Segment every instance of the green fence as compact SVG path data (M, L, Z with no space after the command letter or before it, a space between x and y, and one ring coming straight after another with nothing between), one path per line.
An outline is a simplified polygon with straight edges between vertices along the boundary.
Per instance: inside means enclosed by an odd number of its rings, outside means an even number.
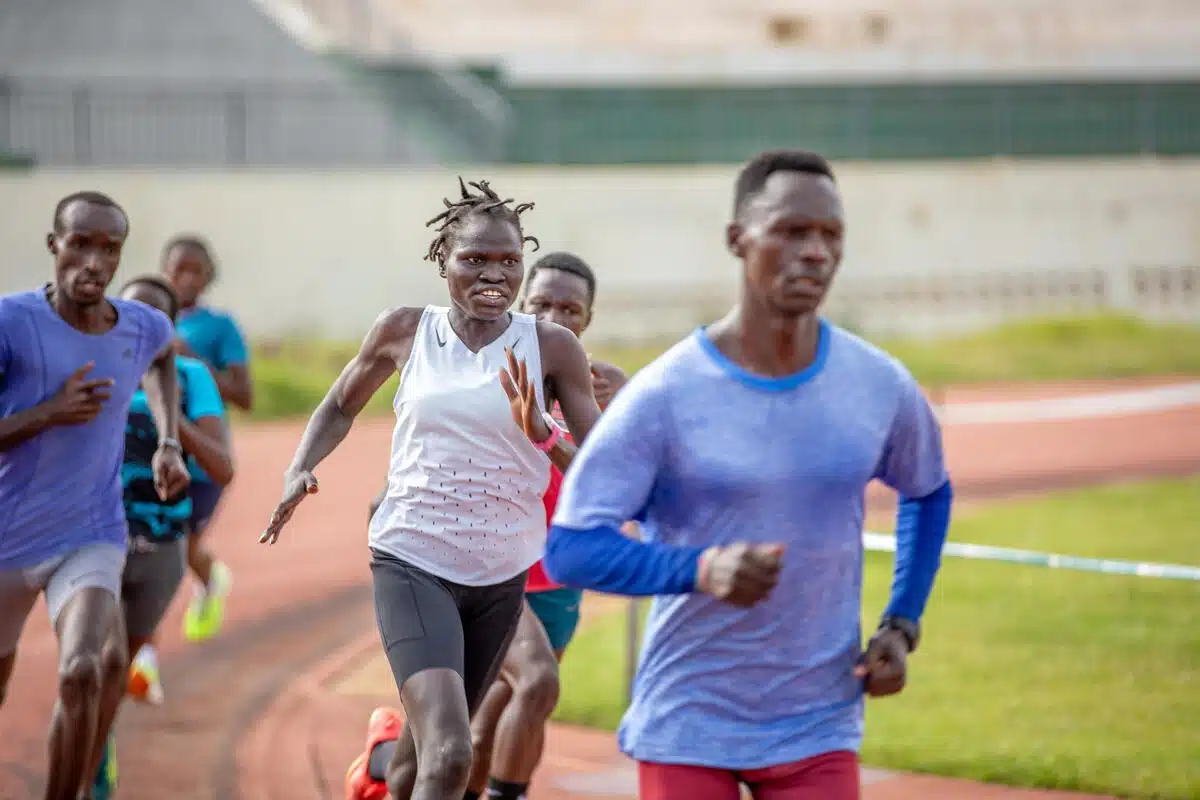
M1144 83L939 84L753 87L631 88L522 87L506 85L493 69L472 70L479 83L492 85L510 106L512 123L506 132L479 128L466 133L478 158L493 156L478 137L502 137L506 143L503 161L532 164L701 163L736 163L763 149L785 146L812 148L836 159L894 159L1145 154L1176 155L1200 153L1200 81ZM405 66L375 72L398 87L413 84ZM440 104L444 98L426 94L427 103ZM461 140L464 130L446 131ZM395 94L413 97L411 90Z
M782 146L811 148L836 159L886 159L1020 156L1107 155L1149 153L1169 155L1200 153L1200 82L1141 84L946 85L672 89L510 89L506 91L517 120L508 151L509 160L521 163L736 163L759 151Z

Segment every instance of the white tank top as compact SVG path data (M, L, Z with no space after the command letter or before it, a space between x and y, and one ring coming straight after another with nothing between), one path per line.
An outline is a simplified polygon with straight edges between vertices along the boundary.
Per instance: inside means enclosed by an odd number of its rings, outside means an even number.
M534 564L543 554L547 531L542 496L549 482L549 458L535 447L512 419L509 402L498 377L506 362L505 347L511 347L518 359L524 359L541 408L545 408L540 352L535 316L515 312L505 333L477 353L470 351L450 326L447 308L428 306L422 314L394 402L396 416L386 496L370 523L369 544L443 579L467 586L493 585L511 579Z

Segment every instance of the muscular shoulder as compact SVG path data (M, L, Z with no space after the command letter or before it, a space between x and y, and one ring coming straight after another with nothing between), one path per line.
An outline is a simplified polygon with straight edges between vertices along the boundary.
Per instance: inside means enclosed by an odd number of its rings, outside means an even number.
M580 341L571 331L555 323L543 320L536 320L536 328L544 371L549 374L571 366L586 366L586 354Z
M425 308L397 307L385 311L378 316L362 344L360 356L370 358L385 358L399 363L408 358Z
M425 309L420 307L396 307L383 312L377 317L372 329L372 334L376 335L381 342L396 342L410 339L415 335Z

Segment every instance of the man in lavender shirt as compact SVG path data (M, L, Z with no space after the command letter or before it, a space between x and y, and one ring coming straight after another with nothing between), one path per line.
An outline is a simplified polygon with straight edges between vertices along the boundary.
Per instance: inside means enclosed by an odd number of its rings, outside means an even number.
M178 440L179 397L172 351L173 327L164 313L139 303L104 296L117 269L129 226L126 214L111 198L96 192L79 192L64 198L56 207L47 245L54 260L54 280L36 291L0 296L0 702L7 689L21 632L38 594L44 592L59 646L59 695L50 732L50 763L45 797L49 800L72 800L87 795L104 746L96 733L109 727L125 688L127 658L118 608L127 541L120 477L126 419L132 395L143 384L160 438L153 462L155 485L164 499L187 487L188 475Z
M741 302L722 319L693 333L635 376L600 419L569 469L547 544L546 570L561 583L613 593L655 596L631 701L619 732L621 748L638 762L641 800L737 800L742 784L759 800L856 800L860 794L857 755L863 732L863 697L895 694L905 685L907 655L918 646L919 624L939 564L952 498L937 421L914 379L898 361L817 314L842 258L845 221L832 170L820 156L795 150L760 154L738 176L727 247L741 263ZM877 478L900 493L895 577L890 603L864 652L859 634L865 488ZM617 529L629 518L644 520L645 542L626 539Z

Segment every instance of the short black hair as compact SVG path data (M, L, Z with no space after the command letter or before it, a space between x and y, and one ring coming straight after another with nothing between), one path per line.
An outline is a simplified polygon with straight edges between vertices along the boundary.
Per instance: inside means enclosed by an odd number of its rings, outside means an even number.
M568 252L552 252L541 257L531 266L526 277L525 290L526 297L536 274L541 270L557 270L573 274L583 279L587 284L589 306L594 304L597 283L593 270L581 257Z
M119 293L122 294L129 289L139 285L150 286L163 292L169 298L169 308L168 315L173 323L175 321L180 309L180 303L177 295L172 285L165 278L157 274L148 273L131 278L122 285Z
M748 201L762 190L770 175L777 172L796 172L824 176L836 182L832 167L824 157L812 152L793 149L768 151L761 153L745 165L740 171L736 179L733 212L735 218L739 215Z
M177 248L190 248L200 252L209 266L210 283L217 278L217 262L212 248L206 239L197 234L183 233L171 237L165 244L161 253L161 260L164 264L172 252Z
M520 220L520 214L535 207L533 202L521 203L509 208L512 198L502 199L491 189L488 180L466 183L459 177L461 197L458 201L443 200L446 210L428 221L426 227L441 223L436 229L438 234L430 243L425 259L443 265L447 255L449 238L454 229L465 219L474 214L488 213L507 216L516 226L522 242L533 242L535 252L541 246L535 236L524 236ZM478 195L469 191L468 186L478 190Z
M126 235L128 235L130 224L128 215L122 207L108 195L101 192L90 190L84 190L71 193L59 200L55 207L52 225L52 230L56 233L61 233L63 228L63 218L67 209L77 202L115 209L122 215L126 228Z

